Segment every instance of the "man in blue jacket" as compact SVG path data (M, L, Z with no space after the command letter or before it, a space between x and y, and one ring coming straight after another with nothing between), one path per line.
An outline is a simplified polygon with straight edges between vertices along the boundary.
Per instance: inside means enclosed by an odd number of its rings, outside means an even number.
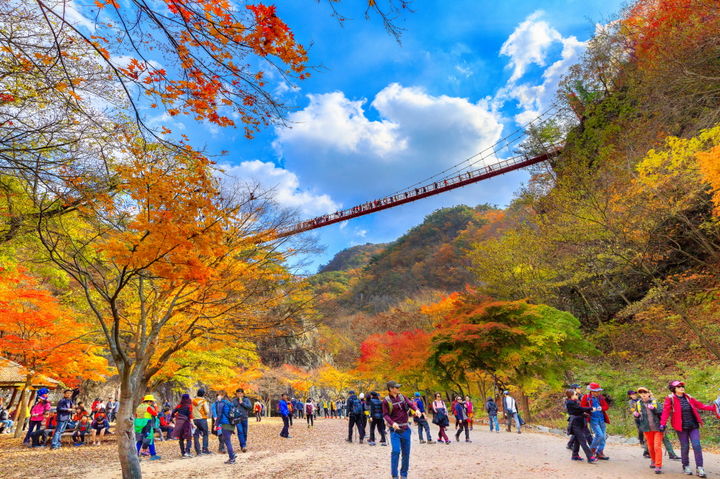
M57 427L52 438L51 445L51 449L59 449L61 445L61 437L71 419L74 412L74 399L79 394L79 390L74 391L69 389L64 391L64 397L58 402L56 411L57 413Z
M280 437L286 438L290 438L289 431L289 416L290 414L288 406L288 394L283 393L279 402L278 407L278 411L283 421L283 428L280 433Z
M427 442L423 439L423 431L427 432L426 433L427 441L428 444L434 444L430 430L429 424L427 420L425 408L423 400L420 392L414 392L414 400L418 410L420 411L421 415L414 417L414 420L418 427L419 440L422 445Z

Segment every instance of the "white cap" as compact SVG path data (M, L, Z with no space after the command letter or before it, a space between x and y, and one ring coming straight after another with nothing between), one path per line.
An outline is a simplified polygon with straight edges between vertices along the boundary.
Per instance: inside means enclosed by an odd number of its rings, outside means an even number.
M363 399L365 397L364 393L360 393L359 395L359 399Z

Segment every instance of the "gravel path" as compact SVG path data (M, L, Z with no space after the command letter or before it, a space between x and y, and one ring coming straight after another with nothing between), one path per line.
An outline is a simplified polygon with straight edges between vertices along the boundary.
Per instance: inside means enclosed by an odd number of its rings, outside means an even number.
M180 459L176 441L158 443L158 452L164 457L159 461L142 460L144 478L161 479L177 479L200 478L227 479L239 477L251 477L265 479L290 478L342 479L389 478L390 447L371 446L345 443L347 421L334 419L318 420L314 429L307 429L304 421L296 420L291 439L279 439L280 421L276 419L265 419L260 423L250 422L249 452L239 455L236 465L222 464L228 457L218 454L188 459ZM535 432L513 433L493 433L478 427L471 434L472 443L420 444L414 430L411 457L410 479L533 478L574 479L596 479L654 477L639 446L612 444L606 449L612 460L593 465L570 461L564 437ZM24 477L102 479L121 478L114 444L83 448L63 447L60 451L30 450L1 441L0 461L3 465L3 477ZM720 477L720 455L705 453L705 462L709 477ZM682 477L680 462L666 460L664 477ZM217 451L217 441L212 438L211 448ZM434 434L437 427L431 425Z

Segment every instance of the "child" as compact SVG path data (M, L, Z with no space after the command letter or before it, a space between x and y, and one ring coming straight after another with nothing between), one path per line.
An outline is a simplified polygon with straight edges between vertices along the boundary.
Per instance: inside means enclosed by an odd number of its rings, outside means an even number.
M109 422L104 408L100 408L97 412L91 424L91 440L94 446L99 446L106 431L109 427Z
M46 411L43 415L42 419L35 430L31 434L32 448L42 447L47 444L47 439L53 432L49 427L51 423L51 415L50 411Z
M72 437L74 442L74 446L81 446L85 445L85 436L90 428L90 420L88 415L84 414L79 416Z
M565 406L569 416L569 422L568 429L570 434L574 436L576 440L573 442L573 446L571 459L577 461L583 460L579 455L579 450L581 446L587 458L588 464L593 464L597 462L597 458L592 453L588 445L587 434L587 418L594 408L589 407L581 407L578 398L577 392L573 389L567 389Z

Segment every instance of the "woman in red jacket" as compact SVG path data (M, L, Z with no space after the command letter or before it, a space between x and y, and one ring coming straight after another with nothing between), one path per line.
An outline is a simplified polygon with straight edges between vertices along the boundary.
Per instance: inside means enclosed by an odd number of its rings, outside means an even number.
M669 383L668 387L672 393L666 397L660 422L660 428L663 432L669 419L678 436L681 446L681 455L684 474L692 475L692 470L689 465L689 448L691 442L694 454L696 466L696 474L700 477L707 477L703 468L703 458L701 446L699 429L703 422L698 410L716 411L715 405L706 405L685 393L685 386L684 382L676 380Z

